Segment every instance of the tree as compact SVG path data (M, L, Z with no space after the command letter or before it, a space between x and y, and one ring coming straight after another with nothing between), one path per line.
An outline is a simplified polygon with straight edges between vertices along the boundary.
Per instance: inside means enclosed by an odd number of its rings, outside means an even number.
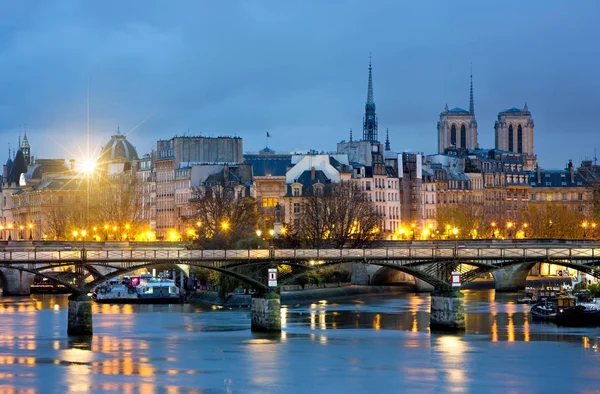
M462 204L452 204L440 206L436 208L436 221L441 234L450 237L454 228L456 228L461 238L471 238L486 237L486 223L483 214L483 207L480 205L460 203Z
M544 203L542 204L529 204L528 209L522 212L519 216L519 221L528 223L527 234L527 238L582 238L583 234L582 224L584 216L564 205L559 203Z
M249 238L254 238L258 220L256 201L244 195L244 186L232 187L215 186L214 188L195 190L199 197L192 201L196 212L196 221L200 224L196 245L208 248L233 248L238 243L242 243Z
M344 247L360 247L365 243L377 238L379 231L378 225L381 220L367 194L361 190L359 184L351 182L343 182L335 184L316 185L309 191L304 200L299 226L296 230L301 241L312 247L322 247L328 245L339 248Z

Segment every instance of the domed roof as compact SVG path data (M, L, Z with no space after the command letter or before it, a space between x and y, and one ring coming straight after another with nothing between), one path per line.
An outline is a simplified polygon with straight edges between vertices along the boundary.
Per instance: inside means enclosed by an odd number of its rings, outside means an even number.
M116 135L111 136L110 140L102 149L100 160L102 162L112 162L116 161L121 162L129 162L135 159L138 159L136 148L127 140L125 136L121 134L119 128Z
M449 110L449 112L454 113L466 113L470 112L466 110L458 107L454 108L453 108Z

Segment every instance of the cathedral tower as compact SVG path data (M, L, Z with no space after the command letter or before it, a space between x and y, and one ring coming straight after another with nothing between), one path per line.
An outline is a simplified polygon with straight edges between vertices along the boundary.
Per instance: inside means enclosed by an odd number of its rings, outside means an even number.
M449 110L447 104L444 110L440 115L440 119L437 124L438 132L438 152L444 152L446 148L465 149L478 149L478 142L477 123L475 119L474 108L473 85L473 80L471 74L470 89L469 111L456 107Z
M526 103L523 109L513 108L503 111L498 114L498 119L495 123L495 149L524 154L526 162L535 162L534 147L534 122ZM530 163L528 167L534 165Z

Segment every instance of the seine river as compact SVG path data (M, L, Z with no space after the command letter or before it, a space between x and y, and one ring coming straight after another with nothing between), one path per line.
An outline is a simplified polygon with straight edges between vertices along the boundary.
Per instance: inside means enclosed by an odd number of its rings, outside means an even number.
M600 328L570 329L531 322L527 306L515 304L516 294L495 295L493 291L466 291L466 333L459 335L429 333L429 295L360 297L343 302L321 302L310 305L289 305L282 309L282 334L275 337L250 333L250 317L248 309L228 310L188 305L94 305L94 336L90 341L66 336L66 296L33 296L29 298L0 297L0 393L65 393L69 392L160 393L416 393L464 392L479 393L600 393Z

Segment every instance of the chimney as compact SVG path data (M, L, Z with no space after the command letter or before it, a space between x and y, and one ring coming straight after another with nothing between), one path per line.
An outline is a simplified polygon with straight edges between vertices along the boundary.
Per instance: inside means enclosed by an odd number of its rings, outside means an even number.
M541 183L541 170L539 166L540 165L536 165L537 177L537 183Z
M569 160L568 167L570 173L571 183L575 183L575 178L574 167L572 161L573 160Z
M229 174L229 167L228 163L225 163L224 166L223 171L223 175L225 184L229 183L228 182Z
M3 181L6 182L8 181L8 168L6 164L4 165L3 166Z
M316 174L316 172L315 167L311 167L311 180L315 180Z
M33 155L30 157L30 163L31 165L35 164L35 159Z
M70 164L70 169L71 171L75 171L75 159L71 159L69 160Z

